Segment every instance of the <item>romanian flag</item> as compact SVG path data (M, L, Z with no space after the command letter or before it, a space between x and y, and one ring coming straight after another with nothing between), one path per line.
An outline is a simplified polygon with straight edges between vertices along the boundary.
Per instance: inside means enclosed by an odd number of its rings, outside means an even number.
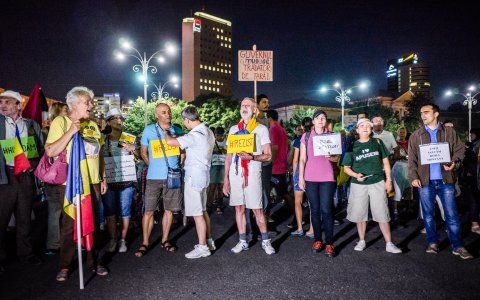
M21 142L18 126L16 126L16 134L14 142L14 174L15 176L20 174L31 168L31 166L23 149Z
M83 140L77 132L72 139L72 143L68 167L68 171L65 194L64 205L64 210L67 215L74 219L74 240L77 241L77 217L81 218L81 234L82 244L88 251L92 249L93 243L94 219L92 208L92 203L90 191L90 183L87 163ZM80 216L76 216L76 206L80 204Z

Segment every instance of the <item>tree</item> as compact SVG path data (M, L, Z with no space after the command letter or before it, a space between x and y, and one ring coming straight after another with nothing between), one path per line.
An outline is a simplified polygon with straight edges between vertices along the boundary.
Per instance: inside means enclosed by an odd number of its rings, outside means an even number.
M427 97L422 94L415 94L411 100L406 102L406 107L408 112L404 118L404 123L406 128L408 132L412 132L419 128L423 123L420 116L420 111L421 107L431 102L431 98Z
M238 123L240 119L239 105L238 101L237 101L232 98L223 96L216 94L204 96L203 95L202 99L197 98L192 104L197 107L199 113L202 121L209 127L223 127L226 131L233 125Z
M314 108L308 108L306 109L302 107L301 107L297 110L296 110L292 118L284 123L283 125L286 132L288 136L292 137L295 133L295 128L296 126L301 124L303 119L306 117L312 117L315 110Z

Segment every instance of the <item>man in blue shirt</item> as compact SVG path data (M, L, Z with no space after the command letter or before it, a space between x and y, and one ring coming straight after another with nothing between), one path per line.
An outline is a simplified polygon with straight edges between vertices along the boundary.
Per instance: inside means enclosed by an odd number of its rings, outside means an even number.
M438 253L439 249L439 240L436 229L435 216L435 199L437 195L440 197L445 213L445 220L447 227L448 235L453 249L452 253L464 259L470 259L474 257L465 249L461 240L461 226L456 207L455 200L455 167L464 158L464 147L453 128L449 128L444 126L438 122L439 112L439 107L434 104L427 104L422 106L420 111L422 120L424 125L415 131L411 136L409 140L408 155L409 175L412 186L418 188L420 197L421 207L423 213L428 245L426 252L434 254ZM422 163L422 158L420 152L420 146L429 144L431 143L447 143L450 151L451 162L447 163ZM424 156L423 161L427 161Z
M179 168L180 160L180 151L179 147L168 146L165 141L165 131L167 131L172 135L182 134L182 130L171 124L171 111L169 106L165 103L161 103L156 106L155 115L158 121L154 124L146 126L142 134L141 143L141 155L146 165L148 165L147 179L145 191L144 210L144 215L142 220L143 236L143 242L135 254L137 257L141 257L147 252L149 244L149 238L153 228L154 219L153 218L154 211L158 208L161 200L163 200L164 214L162 220L162 236L161 247L169 252L173 252L178 249L169 242L168 238L173 219L173 212L181 210L182 193L181 189L167 189L167 182L168 166L171 168ZM165 152L167 158L163 157Z

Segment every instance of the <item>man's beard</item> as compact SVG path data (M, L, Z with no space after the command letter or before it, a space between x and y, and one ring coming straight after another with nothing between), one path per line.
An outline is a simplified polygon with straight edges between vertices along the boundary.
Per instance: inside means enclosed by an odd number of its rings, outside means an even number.
M253 114L251 111L241 111L241 117L244 118L251 118Z

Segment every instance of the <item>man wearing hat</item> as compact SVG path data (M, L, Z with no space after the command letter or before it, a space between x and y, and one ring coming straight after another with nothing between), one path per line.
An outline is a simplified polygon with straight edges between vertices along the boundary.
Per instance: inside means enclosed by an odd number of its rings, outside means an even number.
M127 251L126 239L131 213L131 209L133 197L135 190L136 181L121 181L117 182L108 182L108 187L107 192L102 199L104 207L104 214L106 218L107 229L110 237L109 252L115 252L118 245L118 251L122 253ZM111 132L105 136L104 156L106 161L110 160L109 158L132 155L137 156L136 150L134 145L130 143L119 141L122 135L123 129L124 118L119 108L113 108L107 112L106 119L107 124L111 128ZM120 240L117 246L117 231L116 233L117 216L121 218L122 229L121 230ZM116 173L122 168L122 164L114 164Z
M30 233L32 205L36 190L33 172L44 150L44 140L40 126L34 120L22 118L20 114L23 99L18 92L8 90L0 94L0 139L2 146L2 151L0 151L0 193L2 196L2 201L0 201L0 275L4 272L3 264L6 259L5 240L7 227L13 212L16 222L16 231L17 253L19 259L26 263L36 265L40 264L41 260L33 254ZM14 164L13 141L16 137L17 131L20 138L29 138L29 142L26 142L27 139L22 139L24 149L36 147L36 154L29 155L30 168L14 177Z
M392 243L390 227L389 223L390 217L387 205L387 198L386 193L392 191L392 181L390 164L388 158L389 153L381 139L371 137L373 124L369 119L363 118L358 120L356 130L360 138L349 146L342 162L346 174L352 177L347 212L347 219L352 222L356 223L359 236L359 241L353 250L362 251L366 248L365 236L368 218L368 209L371 209L373 220L378 222L386 243L386 251L395 254L403 252Z

